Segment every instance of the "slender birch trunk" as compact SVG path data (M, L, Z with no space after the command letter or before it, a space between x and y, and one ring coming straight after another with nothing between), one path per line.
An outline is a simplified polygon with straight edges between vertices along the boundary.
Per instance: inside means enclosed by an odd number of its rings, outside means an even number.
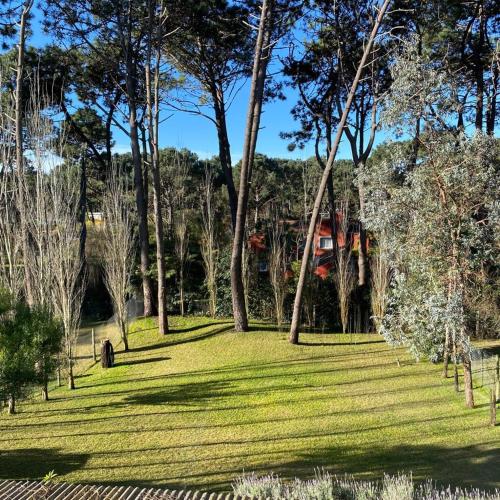
M326 166L324 170L314 205L307 236L295 298L289 341L296 345L299 340L299 330L302 305L302 298L309 258L317 220L329 176L333 166L344 128L346 124L355 93L362 75L364 68L386 11L389 5L391 0L384 0L367 43L348 96L346 104L343 112Z

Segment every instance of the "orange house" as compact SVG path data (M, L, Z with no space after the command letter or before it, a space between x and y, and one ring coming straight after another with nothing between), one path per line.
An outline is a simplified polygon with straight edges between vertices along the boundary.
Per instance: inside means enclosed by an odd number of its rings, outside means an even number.
M314 273L325 280L333 266L333 256L334 244L331 233L330 218L322 218L317 224L313 242L314 254ZM346 236L350 241L351 249L356 252L359 247L359 233L356 227L350 227L346 235L342 232L337 231L336 238L336 243L339 248L343 248L346 243ZM336 227L340 227L342 220L342 213L336 212ZM367 246L369 245L369 241L367 241Z
M313 242L314 254L313 252L314 273L323 279L326 279L334 264L333 256L334 244L332 239L330 221L330 217L323 217L317 224ZM267 272L267 265L266 254L267 248L265 235L262 233L252 233L248 239L248 246L253 253L259 257L258 267L260 272ZM357 224L353 223L348 230L347 235L342 232L337 231L336 238L336 246L343 248L346 243L346 236L348 239L352 249L355 253L359 247L359 233L357 229ZM298 232L298 221L287 221L288 226L290 231ZM342 213L336 212L336 227L340 227L342 222ZM299 246L296 251L302 254L303 246ZM367 247L369 247L369 240L367 240Z

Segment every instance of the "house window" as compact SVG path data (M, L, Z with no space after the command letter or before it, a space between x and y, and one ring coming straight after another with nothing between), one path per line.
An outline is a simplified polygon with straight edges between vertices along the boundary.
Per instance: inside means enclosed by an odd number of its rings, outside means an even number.
M260 261L258 264L258 266L259 272L263 273L268 271L268 266L267 262L263 261Z
M333 249L333 245L332 238L330 237L320 237L319 242L319 248L322 249Z

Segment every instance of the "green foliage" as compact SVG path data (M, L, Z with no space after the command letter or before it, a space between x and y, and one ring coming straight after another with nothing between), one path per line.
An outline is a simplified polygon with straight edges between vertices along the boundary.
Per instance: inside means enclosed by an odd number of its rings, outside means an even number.
M0 304L0 399L4 401L10 398L16 400L26 396L32 386L38 384L42 385L46 384L49 376L54 372L57 354L61 351L61 343L63 335L63 330L61 324L53 319L52 315L45 310L40 308L29 309L23 302L14 302L2 292Z
M18 399L25 396L36 379L35 361L31 344L33 332L31 328L31 320L29 308L20 303L13 303L4 298L2 302L3 309L0 324L0 399L4 401L10 398Z
M50 312L42 308L35 307L30 310L29 331L31 335L31 347L35 363L36 375L36 383L40 385L44 385L48 383L49 378L53 375L57 366L57 356L62 350L62 343L64 332L61 322L54 319Z
M217 300L216 313L218 317L230 317L232 314L231 277L230 273L231 253L231 247L226 246L219 250L218 259L218 268L219 270L217 274Z
M273 291L269 279L268 273L262 273L255 269L255 263L254 263L250 281L248 302L249 316L256 319L264 319L269 320L274 317L275 313L274 304Z
M496 143L492 138L478 134L471 138L441 134L436 134L428 137L417 168L411 168L411 159L403 147L394 147L384 160L372 164L365 180L370 193L365 224L376 234L383 234L386 239L391 265L396 270L388 312L381 330L392 344L399 342L409 346L415 356L424 355L436 360L441 356L446 328L460 336L475 308L474 298L488 291L488 271L497 259L497 249L494 242L496 230L494 220L489 217L498 192ZM491 314L495 314L494 300L490 305ZM457 282L461 283L460 288L454 288Z
M58 475L54 470L50 470L43 478L43 482L53 482L54 480Z

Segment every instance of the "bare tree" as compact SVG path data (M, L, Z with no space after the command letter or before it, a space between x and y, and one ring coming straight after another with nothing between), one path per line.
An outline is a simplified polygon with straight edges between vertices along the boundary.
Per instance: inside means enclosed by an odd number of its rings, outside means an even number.
M17 298L21 296L23 288L23 268L22 245L20 235L18 230L19 222L16 202L17 198L15 191L17 190L15 183L16 179L8 167L4 167L3 171L0 175L0 281L2 288L8 290L11 296ZM5 160L4 151L0 151L0 163ZM4 148L0 144L0 150Z
M33 2L33 0L27 0L23 5L20 18L19 27L19 35L16 70L15 107L15 131L16 169L18 176L24 176L23 126L23 118L25 99L23 95L24 71L25 47L27 25ZM19 212L19 218L22 240L23 263L25 270L25 289L27 304L33 305L33 297L28 273L29 265L28 249L29 243L29 237L26 220L26 212L24 200L21 200L18 206ZM21 187L23 183L19 182L17 186ZM17 195L22 195L22 192Z
M217 290L217 285L216 281L217 275L218 246L216 228L216 212L215 208L213 183L214 179L214 173L208 165L205 165L205 175L202 184L201 203L202 225L202 235L200 248L203 260L206 278L206 284L209 295L209 312L211 317L215 317L216 312Z
M53 137L53 122L42 112L44 99L39 90L35 75L31 90L31 98L27 107L27 115L26 140L31 153L31 161L34 172L33 180L25 172L17 177L19 195L17 199L17 206L22 204L26 211L26 229L29 234L30 243L27 247L29 267L25 271L25 278L30 284L33 302L56 313L52 300L53 284L53 268L55 256L53 252L53 241L54 233L53 228L57 220L54 210L53 201L51 197L49 176L58 169L58 159L64 146L65 136ZM77 190L78 184L71 188Z
M24 286L22 244L19 232L19 213L17 209L17 202L19 191L17 184L18 177L14 171L15 155L14 147L15 141L14 137L15 129L11 118L14 114L12 99L0 99L0 163L1 167L0 176L0 281L2 288L8 290L11 296L17 299L22 293ZM5 76L4 70L0 66L0 88Z
M79 332L81 308L86 284L80 253L80 182L78 165L67 162L61 165L59 160L63 155L65 136L53 134L53 123L47 115L41 112L43 108L43 98L40 93L33 91L29 112L29 124L27 129L28 143L33 158L32 163L35 170L35 180L33 188L24 174L23 194L22 199L30 202L28 206L30 237L32 242L29 255L30 276L37 303L50 309L61 320L64 330L64 343L67 366L68 388L75 389L73 372L74 354Z
M377 242L377 247L371 259L371 295L370 293L371 301L372 315L377 333L380 333L380 326L386 312L389 287L391 279L392 273L387 254L388 250L386 241L384 239L383 235L379 235Z
M125 176L119 171L113 169L109 176L103 200L104 227L103 260L106 286L112 300L115 320L123 342L125 351L129 350L128 339L127 302L130 286L130 280L134 264L136 249L136 236L135 232L136 216L133 209L133 205L129 198L130 190Z
M351 296L355 283L355 276L352 263L352 251L351 236L349 232L349 219L348 196L340 201L340 219L336 225L337 233L335 237L336 252L334 258L335 271L334 274L334 281L339 301L339 307L343 333L346 334L349 317L349 311Z
M64 329L65 350L68 374L68 388L75 389L73 372L74 354L79 332L81 309L85 288L86 281L82 271L82 263L80 257L79 196L79 179L77 168L65 166L55 170L48 176L46 188L49 199L49 215L47 221L50 225L50 236L48 240L51 274L53 279L52 286L52 300L57 315L61 318Z
M279 216L279 211L274 209L268 233L269 241L269 276L271 285L273 290L275 310L275 318L279 329L281 329L284 319L284 306L287 290L287 282L286 278L287 266L287 259L285 233L283 223Z
M187 162L177 157L172 165L168 168L168 181L171 192L171 196L170 205L172 210L171 219L174 243L174 250L178 265L178 276L179 294L180 312L183 317L185 313L185 277L186 263L189 257L189 214L191 207L189 206L187 189L188 171L188 166Z
M307 235L294 304L293 314L290 332L290 342L294 344L298 344L299 336L300 317L302 302L302 295L308 266L308 262L317 221L328 179L333 166L342 135L344 130L353 100L365 66L368 60L373 44L386 11L389 5L391 0L385 0L380 8L374 25L369 37L361 60L359 64L338 126L337 131L321 180L315 201Z

